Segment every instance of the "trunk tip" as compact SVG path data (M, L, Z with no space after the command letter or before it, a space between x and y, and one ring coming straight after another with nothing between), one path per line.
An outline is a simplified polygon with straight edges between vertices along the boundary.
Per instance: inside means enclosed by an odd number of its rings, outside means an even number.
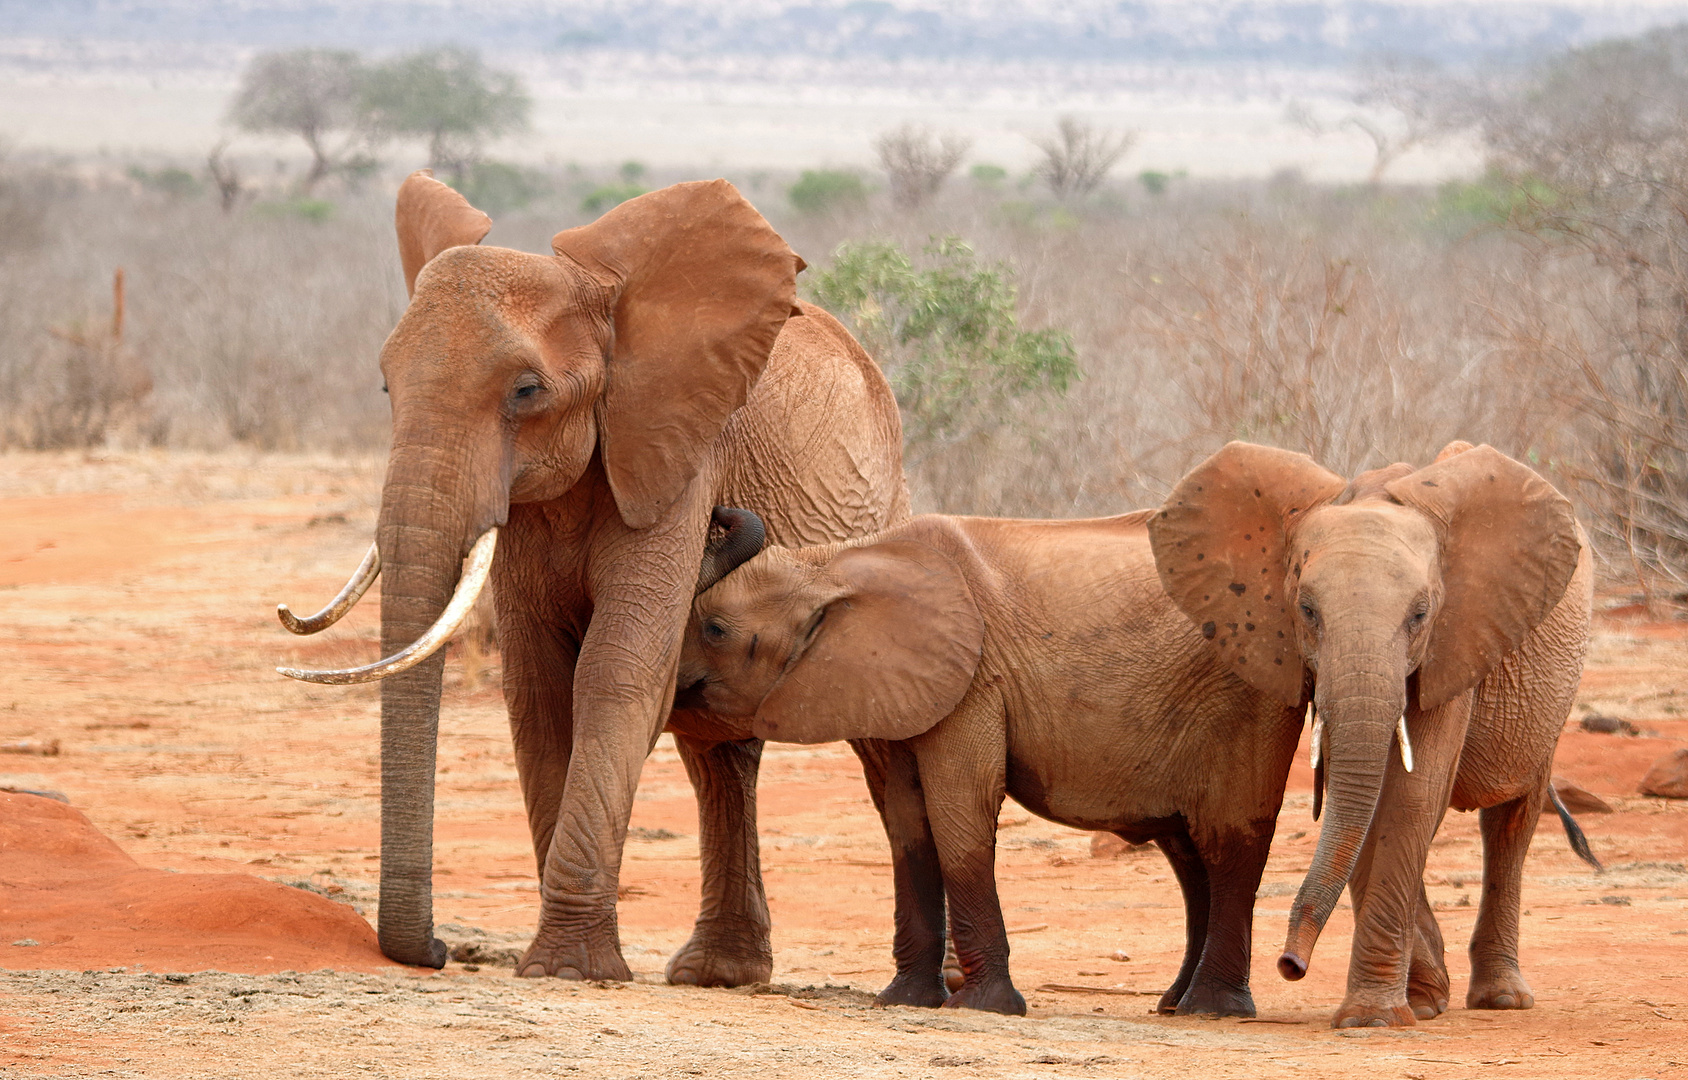
M1277 965L1279 973L1287 981L1298 981L1306 975L1308 968L1307 962L1302 958L1294 953L1286 951L1279 959Z

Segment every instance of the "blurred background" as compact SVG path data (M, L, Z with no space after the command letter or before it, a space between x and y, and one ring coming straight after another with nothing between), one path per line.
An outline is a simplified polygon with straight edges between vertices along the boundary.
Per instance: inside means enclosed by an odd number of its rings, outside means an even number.
M903 406L911 481L921 510L1040 516L1100 515L1156 503L1186 469L1232 437L1302 450L1343 474L1400 460L1425 463L1450 439L1489 442L1538 468L1576 500L1610 577L1661 605L1688 596L1688 4L1547 3L856 0L574 3L527 0L0 1L0 451L94 448L380 454L389 423L375 356L406 302L391 227L392 191L410 169L429 166L496 219L488 242L544 252L553 233L666 183L719 176L733 180L811 264L800 288L843 319L887 369Z

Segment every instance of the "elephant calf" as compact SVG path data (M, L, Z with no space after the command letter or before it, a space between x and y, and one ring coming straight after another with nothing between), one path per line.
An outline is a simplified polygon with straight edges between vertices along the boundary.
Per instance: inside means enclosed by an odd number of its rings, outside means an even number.
M1155 841L1170 859L1186 900L1187 946L1181 971L1158 1005L1163 1012L1253 1015L1249 970L1252 909L1306 706L1260 693L1232 672L1160 588L1144 513L1066 522L924 516L860 542L805 548L770 547L699 594L682 648L679 702L743 722L734 735L784 741L883 740L886 783L882 811L891 845L896 885L895 981L879 995L882 1003L938 1005L948 996L942 975L946 896L965 984L946 1004L1022 1015L1026 1003L1009 978L1007 941L994 878L996 821L1005 792L1038 815L1079 829L1111 831L1133 842ZM717 511L717 519L754 519L745 511ZM707 560L700 587L720 574Z

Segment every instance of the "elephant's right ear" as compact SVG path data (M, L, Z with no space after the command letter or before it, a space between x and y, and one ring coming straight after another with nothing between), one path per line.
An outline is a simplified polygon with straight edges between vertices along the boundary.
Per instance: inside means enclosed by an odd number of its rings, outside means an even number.
M1149 522L1151 543L1163 588L1232 669L1250 685L1286 703L1299 704L1303 689L1303 669L1285 583L1289 568L1288 534L1306 511L1341 494L1346 482L1302 453L1233 441L1188 473Z
M598 408L603 461L620 514L629 527L644 528L655 522L682 493L731 414L743 404L768 360L774 342L796 305L795 277L803 265L778 234L729 182L683 183L623 202L592 224L558 233L552 240L555 254L576 264L604 286L614 331L606 387Z
M761 704L752 723L757 737L784 742L814 743L844 739L907 739L928 730L955 709L971 685L981 654L985 626L959 568L948 556L920 542L896 540L844 550L828 564L829 575L843 584L845 594L823 609L806 648Z
M414 295L416 278L424 266L442 251L452 247L477 245L491 229L492 221L487 215L471 206L460 193L432 177L432 170L424 169L412 173L400 187L396 203L395 222L407 293Z

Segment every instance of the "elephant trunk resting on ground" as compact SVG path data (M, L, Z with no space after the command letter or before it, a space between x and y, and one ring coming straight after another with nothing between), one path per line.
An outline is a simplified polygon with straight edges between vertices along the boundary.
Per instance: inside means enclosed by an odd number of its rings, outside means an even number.
M438 966L445 958L432 933L431 883L434 768L443 656L435 651L490 564L503 656L505 698L542 888L538 930L518 973L627 980L615 918L619 862L642 760L669 719L680 641L714 504L729 502L762 506L770 537L784 543L830 542L891 527L908 516L897 406L879 369L831 316L794 298L800 259L726 181L677 185L621 204L593 224L559 233L548 256L478 245L491 221L448 187L419 172L400 188L396 224L410 304L380 354L393 411L393 439L373 558L331 608L291 627L309 633L333 623L378 570L382 575L382 647L393 661L340 673L289 672L324 682L383 678L381 945L393 960ZM678 746L699 797L703 903L695 934L668 965L671 981L730 985L768 979L772 964L754 824L759 741L723 739L706 714L673 714Z

